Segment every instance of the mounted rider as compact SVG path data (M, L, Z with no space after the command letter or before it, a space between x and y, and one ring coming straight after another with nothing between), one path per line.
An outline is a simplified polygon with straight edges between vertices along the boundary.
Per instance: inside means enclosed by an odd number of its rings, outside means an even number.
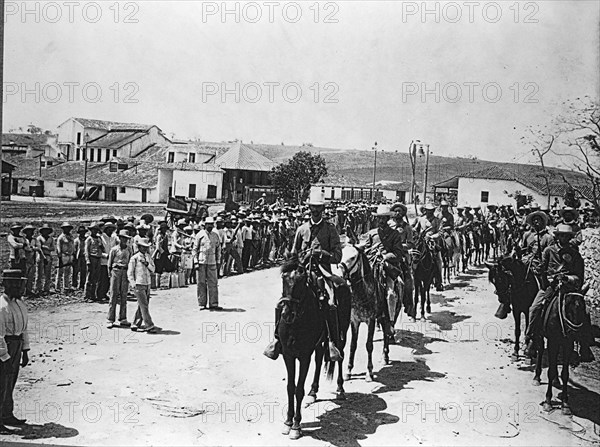
M441 216L443 229L447 230L450 235L453 239L457 247L461 247L461 242L460 238L456 229L456 224L454 215L449 210L449 203L445 200L440 201Z
M554 232L555 240L543 250L540 271L546 286L540 289L530 308L529 323L526 335L527 348L524 354L532 358L541 336L542 317L544 305L558 292L561 285L568 291L576 291L581 289L584 277L584 261L578 250L572 246L570 242L574 234L572 226L564 224L559 224ZM589 341L591 337L591 326L588 318L583 325L580 343L580 361L591 362L594 358L589 346Z
M435 205L428 203L423 207L425 215L418 218L414 229L420 234L425 234L427 238L431 238L435 242L435 246L433 256L437 266L437 271L435 277L436 286L436 291L443 291L442 280L442 262L440 240L441 238L442 222L439 218L434 215L435 209Z
M579 247L583 241L583 237L582 235L581 228L578 223L579 219L579 212L575 208L569 207L565 207L559 211L559 217L556 224L560 224L560 223L569 225L573 228L574 234L573 238L571 240L571 244L576 247Z
M383 268L386 274L386 302L388 306L386 310L387 321L388 325L384 329L388 336L394 336L392 324L396 316L396 309L398 304L397 281L403 282L401 265L404 257L404 252L402 240L400 233L390 226L388 222L395 214L389 205L379 205L376 211L371 214L376 218L377 228L370 230L367 234L367 241L357 247L364 250L371 263L377 262L377 256L379 251L383 257Z
M414 237L414 232L413 228L408 221L407 214L407 206L401 203L396 203L391 206L391 210L394 214L392 218L388 223L394 229L399 233L402 246L403 258L400 264L403 271L404 285L404 308L406 313L410 313L413 305L414 277L412 268L413 262L413 257L419 253L415 250Z
M323 214L325 207L325 201L324 194L320 191L311 191L307 204L310 209L310 216L308 221L304 223L297 229L291 253L297 255L302 264L312 260L312 271L315 275L319 301L321 308L325 314L329 343L329 354L332 362L339 361L343 359L339 346L339 328L337 312L337 305L335 301L334 290L335 285L346 284L343 279L331 273L331 263L339 264L342 257L342 249L339 234L335 226L323 218ZM281 346L275 329L276 339L268 345L263 354L272 359L276 359L281 351ZM280 318L281 310L279 304L276 308L276 329Z

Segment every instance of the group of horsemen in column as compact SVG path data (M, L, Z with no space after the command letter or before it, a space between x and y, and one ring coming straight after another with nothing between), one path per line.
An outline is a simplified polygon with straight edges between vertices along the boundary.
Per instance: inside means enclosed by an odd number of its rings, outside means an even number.
M540 284L545 285L548 277L558 274L571 278L580 288L583 283L583 261L577 247L581 241L578 211L572 208L563 208L553 219L535 204L514 211L511 205L504 206L488 205L485 215L480 207L459 206L452 212L448 201L442 200L437 208L432 202L420 207L421 214L411 223L407 214L407 206L402 203L371 205L369 223L366 234L357 234L353 219L348 219L345 207L337 207L335 217L329 220L325 219L326 202L322 193L313 192L307 202L311 218L297 229L291 254L299 257L300 262L310 259L310 268L315 273L320 305L323 311L329 340L329 355L332 361L340 361L343 357L336 345L340 336L333 288L341 282L349 280L332 273L332 263L344 267L340 233L346 233L348 243L367 254L372 264L379 263L385 272L385 286L388 301L394 299L394 306L385 306L382 330L393 338L393 326L401 305L414 322L416 315L416 292L414 286L415 273L424 251L429 251L433 264L431 274L437 291L443 291L443 271L453 268L457 271L460 263L464 272L469 264L478 265L488 258L506 255L519 256L531 268ZM532 351L540 323L542 304L550 298L549 287L540 287L540 293L531 307L529 331L527 335L528 351ZM558 265L544 265L542 254L546 249L570 253ZM273 359L278 357L281 347L277 339L268 345L264 354ZM501 302L496 316L504 320L510 311L510 302ZM589 346L582 346L581 361L591 361L592 355ZM280 304L276 308L276 325L280 318ZM552 221L554 230L548 226Z

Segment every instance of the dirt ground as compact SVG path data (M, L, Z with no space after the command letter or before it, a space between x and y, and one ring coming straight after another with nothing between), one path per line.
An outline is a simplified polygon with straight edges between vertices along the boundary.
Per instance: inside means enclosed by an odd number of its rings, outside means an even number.
M365 326L362 330L353 378L345 383L346 401L335 401L335 385L322 378L318 400L303 411L303 437L295 442L281 434L287 401L284 360L271 361L261 354L272 335L275 302L280 293L279 270L270 269L220 280L220 304L226 309L221 312L199 312L193 286L152 293L151 312L156 324L164 329L155 335L105 328L107 304L78 303L31 311L30 323L32 363L20 373L16 394L16 416L27 418L31 425L1 441L47 443L66 445L332 445L339 446L422 445L587 445L600 442L600 383L597 364L572 369L570 395L574 417L563 416L559 409L548 414L541 411L547 377L544 369L542 387L534 387L528 360L510 361L513 321L493 318L498 303L483 269L459 276L444 293L432 293L432 313L426 321L411 322L405 316L396 325L397 344L390 347L391 365L381 366L381 332L376 332L374 382L366 382ZM130 301L127 315L132 316L136 305ZM596 357L600 359L600 349L593 347Z

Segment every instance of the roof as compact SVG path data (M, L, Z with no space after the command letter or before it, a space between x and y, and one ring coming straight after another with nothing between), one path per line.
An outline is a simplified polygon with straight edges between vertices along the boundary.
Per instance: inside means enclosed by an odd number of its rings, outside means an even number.
M572 171L555 168L546 168L546 173L542 167L534 165L521 165L515 164L504 167L494 166L490 166L479 170L463 173L435 185L433 186L442 187L448 183L458 182L458 178L470 178L494 180L498 180L515 181L536 192L544 195L548 193L545 176L548 175L550 194L554 196L563 196L566 191L568 186L564 179L565 178L577 189L587 191L591 191L591 187L585 175Z
M106 134L99 137L88 142L89 146L93 147L110 148L117 149L147 134L146 130L127 130L123 131L110 131Z
M277 164L264 156L258 153L246 145L240 142L237 142L226 152L218 157L214 163L224 169L232 169L269 172Z
M16 133L2 133L2 146L10 146L31 147L35 148L43 146L48 146L48 136L44 134Z
M148 130L155 125L151 125L132 123L126 123L110 121L93 119L81 118L71 118L78 122L85 127L110 131L115 130Z
M197 154L216 155L216 149L208 147L204 145L199 145L192 143L187 143L185 144L179 143L167 145L156 144L146 149L137 155L135 159L150 161L162 162L164 163L167 158L167 154L170 152L192 152Z

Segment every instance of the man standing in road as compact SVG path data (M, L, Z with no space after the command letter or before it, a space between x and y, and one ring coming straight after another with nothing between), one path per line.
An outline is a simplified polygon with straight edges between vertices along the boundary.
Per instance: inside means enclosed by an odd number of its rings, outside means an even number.
M151 276L155 271L155 266L152 258L149 254L150 243L147 238L138 241L138 252L132 256L129 262L127 273L128 280L135 291L135 295L138 303L138 307L130 330L135 331L141 330L150 333L155 333L159 330L154 324L149 311L149 305L151 282Z
M207 309L207 297L209 310L223 310L218 304L218 279L217 274L221 253L220 236L213 230L215 221L210 215L205 221L205 228L198 233L194 242L193 251L193 258L197 265L197 294L198 302L201 311Z
M58 262L58 267L55 288L58 293L64 288L64 292L68 293L72 292L72 271L74 260L74 250L75 252L74 240L71 234L73 227L70 223L64 222L61 227L63 233L58 236L56 243Z
M36 286L37 293L47 295L50 293L51 277L51 273L53 261L52 257L56 250L54 238L50 235L54 230L47 224L43 224L38 230L40 234L37 238L39 244L43 255L38 259Z
M28 278L23 277L21 271L16 269L6 269L2 275L2 280L5 290L0 296L0 434L9 434L13 433L5 426L20 426L25 424L26 420L16 418L13 412L14 408L13 395L19 372L19 366L24 367L28 365L29 339L27 330L28 318L27 307L21 299L23 281Z
M107 323L107 328L113 328L116 316L116 306L119 305L119 323L121 327L128 327L131 325L127 320L127 296L129 283L127 275L127 271L132 254L132 250L129 246L130 237L126 229L119 232L119 244L111 249L109 256L107 265L111 280L111 290Z
M108 299L108 293L110 285L109 281L108 262L108 256L113 247L117 246L119 242L118 238L114 236L114 232L117 228L115 223L105 217L106 222L100 237L104 248L100 264L100 272L98 284L98 297L99 301L104 301Z
M100 265L104 247L100 238L99 235L100 228L98 223L93 223L89 228L90 233L85 242L85 248L84 252L86 263L87 274L85 288L85 296L87 301L98 301L98 284L100 273Z
M11 226L10 231L11 231L7 238L10 250L9 255L10 267L13 269L18 269L25 273L25 256L24 249L26 242L20 233L23 228L21 224L16 223Z

